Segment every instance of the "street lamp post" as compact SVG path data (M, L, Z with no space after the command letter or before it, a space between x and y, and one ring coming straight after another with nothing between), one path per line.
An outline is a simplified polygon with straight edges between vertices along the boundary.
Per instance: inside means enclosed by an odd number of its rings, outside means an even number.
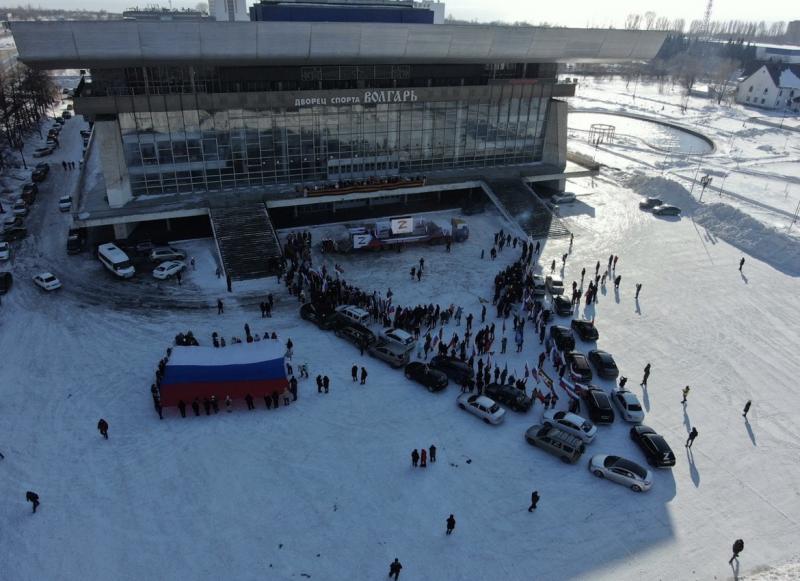
M713 179L710 175L706 174L701 178L701 182L702 188L700 196L699 201L702 201L702 199L704 192L706 188L713 180Z

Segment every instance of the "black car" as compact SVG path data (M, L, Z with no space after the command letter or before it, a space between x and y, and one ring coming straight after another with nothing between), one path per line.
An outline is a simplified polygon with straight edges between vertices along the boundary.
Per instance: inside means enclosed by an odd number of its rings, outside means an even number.
M465 381L469 382L473 381L474 375L474 371L466 363L454 358L443 356L434 356L430 363L430 367L438 370L444 373L452 380L460 385Z
M43 164L38 164L32 173L31 178L34 182L40 182L44 180L47 176L49 172L49 165L45 163Z
M615 416L609 396L602 390L591 385L589 388L582 391L581 396L587 407L590 419L597 424L612 424Z
M570 299L562 295L555 295L553 298L553 306L556 313L560 316L571 316L573 312L573 305Z
M526 395L524 391L519 390L515 386L507 384L490 383L484 389L483 394L489 397L497 402L505 405L514 411L521 412L527 412L532 406L532 399Z
M600 378L611 379L618 377L619 371L611 354L601 350L590 350L588 354L588 359L595 368Z
M38 193L38 189L39 189L37 184L32 182L29 182L24 185L22 189L22 193L23 195L32 193L34 195Z
M335 312L323 313L317 307L311 303L305 303L300 309L300 315L304 320L308 320L316 325L321 329L326 330L333 328L337 319L337 316Z
M13 280L13 275L9 272L0 272L0 294L4 294L8 292L12 286Z
M632 427L630 431L630 437L640 448L645 455L649 464L654 467L670 467L674 466L676 462L674 453L663 437L658 434L651 428L645 425L640 424Z
M599 333L596 328L596 327L592 321L578 320L576 319L571 322L571 328L577 333L581 340L586 341L597 341L599 338Z
M421 384L427 388L431 392L437 392L446 388L448 384L448 378L446 374L441 371L432 368L426 364L421 362L412 362L406 365L404 372L405 377Z
M21 240L27 236L27 229L24 227L12 227L4 230L0 236L2 236L2 241L9 242L17 240Z
M591 368L587 359L582 353L575 351L570 351L565 354L566 363L571 374L579 381L586 384L592 380L592 373Z
M572 351L575 347L575 340L570 328L554 325L550 327L550 338L554 341L557 348L562 351Z
M352 322L347 325L335 329L335 334L339 337L344 339L358 346L362 345L367 346L377 342L377 337L371 330L364 326L357 323Z

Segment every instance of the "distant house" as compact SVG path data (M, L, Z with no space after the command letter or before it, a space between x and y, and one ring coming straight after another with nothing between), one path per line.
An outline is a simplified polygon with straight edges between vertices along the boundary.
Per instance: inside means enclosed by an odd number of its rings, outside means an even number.
M747 73L739 80L736 95L736 101L741 104L755 106L768 109L789 110L800 113L800 65L794 65L774 63L760 65Z

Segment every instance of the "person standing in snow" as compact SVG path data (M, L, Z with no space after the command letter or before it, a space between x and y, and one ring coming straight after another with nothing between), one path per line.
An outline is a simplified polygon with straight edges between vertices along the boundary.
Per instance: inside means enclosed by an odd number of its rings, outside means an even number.
M683 398L682 403L685 405L687 402L687 398L690 391L690 387L688 385L682 390Z
M639 385L645 387L647 386L647 382L650 374L651 365L648 361L644 369L644 373L642 381Z
M329 378L326 374L322 379L324 391L325 393L329 393L329 388L330 382Z
M195 416L199 416L200 414L200 407L199 402L197 398L195 398L192 402L191 406L194 412Z
M365 385L368 374L366 368L362 366L361 368L361 372L360 376L361 380L360 381L360 385Z
M40 503L38 494L32 491L26 491L26 501L31 502L33 506L33 513L36 513L37 508Z
M419 458L420 458L419 453L417 449L414 449L411 454L412 463L412 467L416 467L418 466Z
M178 404L177 404L182 417L185 418L186 416L186 405L184 401L183 400L179 400Z
M636 283L635 288L636 288L635 299L637 299L638 300L642 285L641 283Z
M250 410L254 410L255 408L252 395L248 393L245 397L246 403L249 411Z
M556 262L554 258L551 263L551 273L554 273L555 269Z
M224 312L224 305L222 299L218 299L217 302L218 315L223 314Z
M103 419L101 418L98 423L97 427L101 435L107 440L108 438L108 430L109 426L107 422Z
M422 448L420 452L420 464L419 462L420 467L427 467L427 452L425 448Z
M357 381L358 373L358 366L354 364L351 368L351 371L352 381L355 382Z
M744 543L742 539L737 539L734 543L732 548L733 554L729 562L729 566L735 558L737 561L739 554L743 551L744 547Z
M322 393L323 387L323 382L322 377L321 375L317 375L316 380L317 387L318 389L318 393Z
M224 401L226 407L226 411L229 413L232 412L232 400L230 396L231 395L226 395L226 397Z
M395 559L390 565L389 573L389 577L393 576L395 581L397 581L401 570L403 568L402 565L396 557Z
M614 287L616 291L617 289L618 291L621 280L621 275L617 275L614 279Z
M436 462L436 450L437 452L436 446L432 444L429 448L429 454L431 464Z
M446 532L447 535L451 535L455 527L456 523L456 521L453 514L452 515L451 513L446 522L447 527Z
M698 431L697 431L696 427L692 427L692 429L690 432L686 442L685 447L691 449L694 441L698 435Z
M210 402L214 412L216 415L219 411L219 407L217 399L215 395L211 395Z
M532 511L536 510L538 502L540 498L538 491L533 491L531 495L531 503L528 509L528 512L532 512Z
M742 269L745 262L745 258L743 256L740 260L739 267L739 271L742 272Z
M751 406L751 400L748 400L745 405L743 411L743 417L746 419Z

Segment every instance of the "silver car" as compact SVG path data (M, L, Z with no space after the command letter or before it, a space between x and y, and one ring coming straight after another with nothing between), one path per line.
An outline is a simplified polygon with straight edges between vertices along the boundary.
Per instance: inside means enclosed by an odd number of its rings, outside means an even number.
M186 254L184 251L168 246L155 247L150 253L149 260L152 262L179 261L185 260Z
M543 419L544 426L555 426L560 430L577 437L587 444L593 441L598 431L597 427L590 421L576 414L552 409L544 412Z
M612 391L611 398L618 409L623 419L628 422L638 424L644 422L645 414L637 396L632 392L622 388L617 388Z
M630 488L636 492L648 491L652 486L652 473L648 470L634 462L618 456L600 454L592 457L588 465L589 471L599 478L604 478Z

